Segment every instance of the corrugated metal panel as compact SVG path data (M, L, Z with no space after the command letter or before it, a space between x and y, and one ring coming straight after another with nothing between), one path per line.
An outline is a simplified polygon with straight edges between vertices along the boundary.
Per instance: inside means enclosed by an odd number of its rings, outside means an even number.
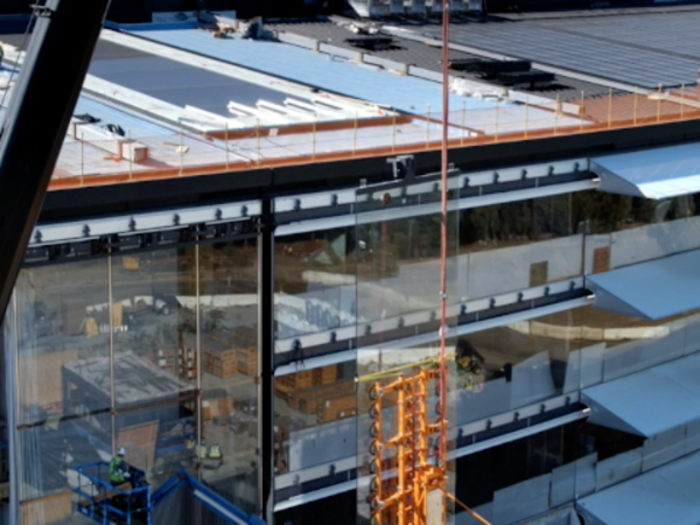
M645 437L654 436L700 419L700 383L696 380L700 374L700 358L697 354L583 390L582 401L591 408L590 422Z
M586 287L596 294L595 308L620 314L653 320L657 320L700 309L700 250L693 251L616 269L608 272L586 276Z
M700 143L690 143L681 145L607 156L592 159L591 169L601 177L600 191L612 193L656 199L663 199L692 194L700 192Z
M600 522L610 525L655 525L662 524L685 525L697 525L700 514L700 453L697 453L614 486L583 499L576 504L584 514L590 515Z
M385 71L376 71L314 53L282 43L244 40L240 38L216 39L202 31L177 29L169 30L135 30L127 27L133 34L179 48L188 50L248 68L316 87L331 92L396 108L403 111L417 113L427 113L429 106L433 115L439 115L442 105L441 85L412 77L400 77ZM468 109L495 107L491 102L452 95L449 103L459 109L465 101Z

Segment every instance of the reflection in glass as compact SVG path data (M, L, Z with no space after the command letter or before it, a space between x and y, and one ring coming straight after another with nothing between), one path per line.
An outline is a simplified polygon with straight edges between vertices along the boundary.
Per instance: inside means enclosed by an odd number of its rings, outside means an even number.
M560 395L564 392L578 387L578 378L573 372L578 366L582 310L578 309L475 333L461 338L452 344L472 347L481 362L479 375L473 375L466 388L456 392L457 414L457 424L462 424L486 418Z
M143 402L150 397L158 397L157 392L151 392L134 383L156 375L167 382L164 378L168 377L172 384L162 386L164 395L171 395L173 389L187 390L195 386L196 371L192 353L188 351L187 341L196 333L195 307L196 303L196 275L194 261L194 247L182 247L128 256L114 257L112 261L112 283L115 361L115 393L117 405ZM156 381L151 389L158 389L160 383Z
M50 425L43 425L25 428L18 433L18 445L21 452L19 459L19 471L20 481L17 485L24 515L40 514L46 519L35 523L53 523L70 517L73 511L72 502L71 479L75 478L72 469L82 465L102 461L109 461L110 455L109 446L105 447L104 440L94 440L92 436L111 435L111 417L107 412L87 417L58 421ZM48 496L54 496L60 510L54 512L48 506L45 510L41 501L35 501Z
M355 452L354 441L356 406L354 374L354 361L346 364L332 365L311 370L303 370L299 372L275 378L276 448L276 458L275 467L276 475L294 472L354 456Z
M581 275L582 266L583 236L573 228L571 208L571 195L566 195L497 205L461 211L459 256L457 262L459 277L457 284L458 297L464 300L482 298L525 289L563 280Z
M18 366L20 379L19 390L19 423L39 423L63 413L84 414L110 408L110 373L100 376L100 383L108 395L94 399L76 398L69 403L65 397L73 394L67 380L67 373L86 360L109 360L109 319L107 275L107 258L88 261L23 269L17 281Z
M354 325L357 313L355 289L355 259L353 255L364 243L355 241L352 228L343 228L276 239L275 265L276 317L278 339L287 339L301 335Z
M700 351L700 312L694 311L670 318L654 321L605 312L589 307L583 309L581 335L582 343L581 358L582 362L581 375L582 388L598 383L608 381L686 356Z
M256 377L258 372L257 349L258 340L257 247L255 241L199 245L199 298L201 366L199 370L202 388L200 417L201 430L192 452L204 480L220 494L247 512L255 512L257 504L257 449L258 414ZM188 352L196 362L197 343L192 336L183 339Z

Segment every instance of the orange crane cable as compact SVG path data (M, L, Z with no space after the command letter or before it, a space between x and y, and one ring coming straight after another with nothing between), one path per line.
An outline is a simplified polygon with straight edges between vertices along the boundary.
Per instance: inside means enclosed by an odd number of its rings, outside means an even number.
M468 512L477 520L484 525L491 525L489 522L473 510L459 500L452 494L444 490L445 495L454 502Z
M442 57L443 85L442 96L443 101L442 114L442 137L441 160L442 175L441 208L441 247L440 276L440 375L439 380L441 413L440 460L442 468L446 468L447 458L447 421L446 417L447 405L447 388L446 383L447 375L446 362L447 300L447 282L448 218L448 161L449 91L449 0L443 0L442 35L443 42Z

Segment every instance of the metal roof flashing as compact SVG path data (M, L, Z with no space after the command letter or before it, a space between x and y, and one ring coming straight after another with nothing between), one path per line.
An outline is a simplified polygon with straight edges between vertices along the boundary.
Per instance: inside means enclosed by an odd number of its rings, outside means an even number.
M611 193L658 200L693 194L700 192L700 143L690 143L678 145L599 157L591 160L591 169L601 177L600 191Z

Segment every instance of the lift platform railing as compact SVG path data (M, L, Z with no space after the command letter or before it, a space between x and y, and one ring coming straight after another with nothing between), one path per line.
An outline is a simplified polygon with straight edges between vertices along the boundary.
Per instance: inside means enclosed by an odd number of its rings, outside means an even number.
M152 514L155 509L172 495L182 489L188 490L195 499L227 523L234 525L265 525L265 521L254 515L247 514L225 499L185 470L180 470L153 492L145 480L145 472L130 467L131 477L134 488L129 491L123 491L108 482L109 464L105 462L97 462L75 468L79 476L79 483L75 491L81 498L78 504L79 512L94 521L103 525L108 525L115 522L130 525L138 519L141 524L152 525Z
M80 513L97 522L107 525L116 521L128 525L134 523L135 518L139 517L141 523L152 524L151 517L154 506L150 485L144 484L127 491L122 490L109 482L109 464L105 462L96 462L75 468L78 475L78 487L74 490L81 498L77 506ZM132 483L138 486L145 478L145 473L137 469L132 469Z

